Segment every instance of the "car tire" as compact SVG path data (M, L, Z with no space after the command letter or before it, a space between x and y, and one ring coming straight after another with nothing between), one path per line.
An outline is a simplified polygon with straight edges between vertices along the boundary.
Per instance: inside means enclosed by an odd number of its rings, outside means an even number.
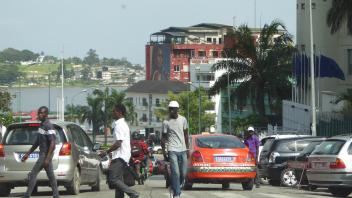
M281 172L281 176L280 178L282 186L289 187L295 187L298 183L298 182L297 178L295 174L295 170L291 168L287 168L285 169Z
M91 190L95 192L100 191L100 181L101 173L101 169L102 168L98 167L97 174L96 182L95 184L91 186Z
M275 186L280 186L280 181L278 180L269 179L269 181L268 181L270 185Z
M319 186L312 185L308 185L308 191L315 191L318 187Z
M249 190L248 191L253 189L254 183L254 179L249 179L248 181L244 182L242 182L242 186L243 190L247 190L245 191Z
M74 171L73 178L70 184L67 188L67 192L72 195L78 195L80 192L80 172L78 167L76 167Z
M0 196L3 197L9 197L11 190L11 188L9 186L5 185L0 185Z
M336 197L347 197L352 191L352 189L347 188L335 187L329 187L328 189L330 193Z
M228 182L224 183L222 183L222 189L225 190L230 188L230 183Z

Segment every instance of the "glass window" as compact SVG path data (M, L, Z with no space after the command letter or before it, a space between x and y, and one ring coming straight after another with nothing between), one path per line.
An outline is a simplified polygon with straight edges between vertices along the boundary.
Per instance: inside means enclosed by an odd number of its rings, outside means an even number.
M310 140L283 140L285 141L280 141L277 146L276 149L277 152L284 153L300 152L301 151L309 144Z
M147 100L148 99L144 98L142 100L142 105L144 106L148 106Z
M322 142L312 153L312 155L337 155L342 147L345 143L345 141L343 140L329 140Z
M81 137L80 133L75 126L76 125L69 125L67 128L69 129L72 135L73 140L75 144L81 147L84 147L84 142Z
M206 136L204 137L199 137L196 139L197 145L198 147L205 148L217 148L215 149L222 148L245 148L245 145L237 138L233 136Z
M262 150L262 152L265 151L269 151L269 150L271 147L274 141L274 139L270 139L266 140Z
M211 43L212 42L212 38L207 37L209 38L207 38L207 43Z
M352 153L352 143L351 143L348 149L348 154L351 155Z
M348 49L347 51L347 55L348 59L347 58L348 64L348 74L351 75L352 75L352 49Z
M260 143L261 141L260 146L264 146L266 142L270 139L274 139L274 137L266 137L268 138L264 138L260 141Z
M155 102L156 106L159 107L160 105L160 99L157 98Z
M212 57L214 58L218 58L219 56L219 52L217 51L212 51Z
M180 72L180 65L174 65L174 72Z
M198 51L198 57L205 57L206 56L206 52L204 51Z
M305 3L302 3L301 5L301 9L304 10L305 8Z
M82 128L76 125L75 127L81 138L84 145L85 146L89 148L89 150L92 150L93 146L93 145L91 141L87 135Z

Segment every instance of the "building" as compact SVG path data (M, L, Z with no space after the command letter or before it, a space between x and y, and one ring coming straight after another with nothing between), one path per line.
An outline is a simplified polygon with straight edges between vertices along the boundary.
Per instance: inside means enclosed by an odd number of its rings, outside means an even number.
M232 29L232 26L218 24L204 23L188 27L171 27L152 34L149 42L146 46L146 80L178 80L184 82L190 81L190 59L197 59L201 61L204 59L221 57L221 52L224 46L224 37L229 29Z
M126 98L132 101L135 108L137 118L137 122L136 126L131 126L132 131L146 129L153 132L161 131L162 122L162 118L158 118L154 113L157 108L161 107L161 104L167 100L168 92L180 93L180 92L188 90L188 86L182 82L178 81L166 81L162 80L158 81L142 80L131 86L125 90Z

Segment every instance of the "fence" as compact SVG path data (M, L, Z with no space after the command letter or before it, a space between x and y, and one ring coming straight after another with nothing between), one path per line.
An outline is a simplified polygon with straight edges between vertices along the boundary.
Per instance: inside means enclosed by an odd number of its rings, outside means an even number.
M324 136L328 137L343 134L352 134L352 115L347 115L339 113L334 113L328 112L330 113L319 113L317 117L317 135L320 136Z

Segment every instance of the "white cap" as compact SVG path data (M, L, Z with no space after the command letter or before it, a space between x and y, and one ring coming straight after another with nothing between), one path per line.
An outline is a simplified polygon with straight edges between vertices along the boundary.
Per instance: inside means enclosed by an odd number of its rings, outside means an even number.
M179 108L179 103L176 101L170 101L169 105L168 106L168 107L172 107Z
M247 131L255 131L253 127L251 126L249 127L248 127Z

